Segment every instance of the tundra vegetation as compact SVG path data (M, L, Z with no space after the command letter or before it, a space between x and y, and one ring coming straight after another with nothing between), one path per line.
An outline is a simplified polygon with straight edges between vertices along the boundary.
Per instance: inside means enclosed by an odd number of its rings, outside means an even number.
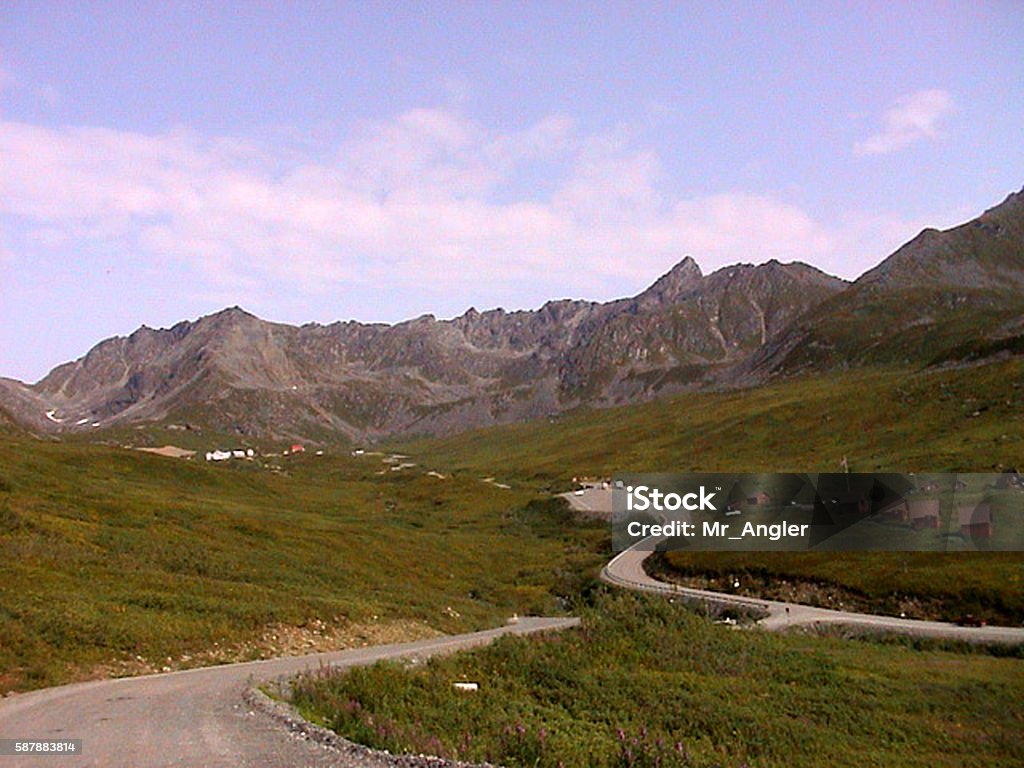
M692 394L635 406L583 412L557 419L497 428L406 446L408 452L426 451L453 471L485 472L500 466L504 476L524 485L569 489L573 475L610 476L616 472L679 472L838 471L845 456L851 471L999 472L1012 468L1024 470L1024 360L1014 359L982 365L944 369L907 369L863 370L805 377L752 390ZM739 580L743 590L755 595L757 589L798 582L837 594L833 606L841 599L859 609L952 620L968 612L995 622L1019 624L1024 620L1024 556L1019 553L697 553L678 551L653 564L662 576L717 579L716 587ZM799 601L806 590L788 589L784 596Z
M773 635L716 624L665 599L600 591L582 611L583 627L540 639L504 638L491 646L414 666L391 662L341 673L326 671L300 678L293 685L293 702L308 717L356 741L393 752L431 753L462 760L508 765L593 768L603 766L943 766L1020 764L1024 759L1019 693L1024 685L1024 667L1020 659L977 656L804 635ZM477 682L478 691L460 691L452 685L459 681Z
M341 645L402 640L429 633L470 631L502 623L514 613L554 613L560 609L559 595L576 593L583 573L592 573L605 558L605 531L598 523L579 529L558 502L538 500L536 492L499 489L471 477L441 479L410 471L375 474L383 465L377 461L315 455L278 459L284 470L274 473L252 461L214 465L101 446L40 441L10 433L0 440L0 692L41 687L99 675L121 675L321 649L332 637ZM298 635L308 642L282 644Z
M396 664L302 679L295 687L295 701L304 713L358 741L394 751L419 751L513 765L620 766L663 765L1010 765L1024 760L1019 694L1024 677L1019 648L1000 659L949 644L738 632L658 599L599 593L583 611L584 628L540 642L516 639L411 669ZM568 489L572 474L603 475L624 471L835 471L845 455L853 470L999 471L1022 465L1020 360L984 366L926 371L886 370L807 378L755 391L690 396L611 411L597 411L411 445L409 451L425 450L456 471L480 471L500 464L513 482ZM663 573L742 576L742 583L759 578L762 586L800 579L859 598L855 606L870 611L913 606L932 616L971 610L1017 624L1022 612L1022 555L1015 553L700 554L676 553L656 565ZM455 691L451 683L464 680L481 684L476 695Z
M377 625L404 622L409 633L468 630L503 622L512 613L557 611L586 589L609 554L605 525L572 519L550 494L570 489L572 475L604 475L618 471L678 471L834 470L846 455L853 470L989 471L1024 466L1022 360L937 370L875 370L803 378L755 390L681 396L632 407L602 410L394 446L418 466L393 473L375 456L351 457L348 446L326 445L326 452L217 466L77 441L41 441L0 423L0 690L22 690L102 674L128 674L299 650L261 642L279 629L349 628L349 642L371 642ZM1022 558L1012 556L859 555L843 558L750 555L748 560L690 561L676 567L730 572L742 566L768 580L796 575L863 592L869 609L887 588L923 603L937 599L956 611L961 602L992 607L992 615L1020 615ZM233 443L212 435L206 448Z

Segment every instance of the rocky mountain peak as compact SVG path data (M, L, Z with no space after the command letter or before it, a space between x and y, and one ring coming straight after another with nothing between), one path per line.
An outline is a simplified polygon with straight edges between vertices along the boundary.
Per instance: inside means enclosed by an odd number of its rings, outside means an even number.
M703 273L696 261L690 256L686 256L636 298L645 304L657 304L662 305L675 303L680 297L699 287L703 279Z
M437 434L555 414L583 406L634 402L674 391L758 382L781 373L848 364L863 359L904 362L920 358L922 324L935 329L934 337L985 349L1024 349L1020 318L1024 316L1024 189L972 221L946 231L926 230L852 285L803 263L734 264L705 275L692 257L686 257L639 295L602 304L563 298L534 310L468 309L461 317L440 321L430 314L394 325L348 322L297 327L263 320L237 306L165 329L140 328L133 335L105 340L79 360L59 366L35 386L0 378L0 407L19 423L42 432L87 431L100 427L173 419L240 434L294 437L333 434L368 440L391 435ZM944 352L936 342L927 348L925 363Z
M206 323L221 326L247 324L253 321L264 322L257 316L236 305L219 311L203 317L196 321L196 324Z
M1010 193L1001 203L985 211L981 218L994 214L1021 215L1024 211L1024 187L1018 192Z

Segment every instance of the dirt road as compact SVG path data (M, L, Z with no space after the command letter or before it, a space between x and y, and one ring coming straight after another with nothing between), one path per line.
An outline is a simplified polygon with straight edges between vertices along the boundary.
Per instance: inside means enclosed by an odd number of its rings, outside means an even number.
M392 645L207 668L140 677L82 683L11 696L0 700L0 738L82 739L82 754L76 757L40 756L36 757L0 756L0 768L59 768L98 767L153 768L165 766L193 766L197 768L317 768L372 765L374 761L343 754L290 734L281 724L246 704L243 695L250 686L327 665L343 667L367 664L385 658L422 657L485 644L502 635L562 629L579 623L573 618L523 618L506 626L481 632Z
M678 586L659 581L646 574L642 565L653 549L649 540L645 540L614 557L602 571L602 579L608 583L627 588L659 594L670 594L685 601L723 608L741 608L765 616L759 622L760 626L771 631L801 626L842 626L855 631L994 644L1024 644L1024 628L992 626L980 627L966 627L942 622L913 620L887 616L825 609L798 604L757 599Z
M82 739L82 753L74 757L36 757L0 756L0 768L112 766L130 768L189 766L208 768L322 768L382 766L394 764L389 760L349 751L336 751L294 734L267 713L246 703L245 694L256 683L287 677L325 665L343 667L367 664L385 658L422 657L485 644L506 633L524 634L574 626L578 619L527 618L493 630L401 644L230 665L141 677L83 683L16 695L0 700L0 738L39 739ZM998 627L973 627L830 610L680 587L657 581L644 573L643 562L651 553L633 548L617 555L602 571L602 579L617 586L673 596L691 602L749 610L762 616L760 626L770 630L816 625L839 625L861 631L989 643L1024 643L1024 628Z

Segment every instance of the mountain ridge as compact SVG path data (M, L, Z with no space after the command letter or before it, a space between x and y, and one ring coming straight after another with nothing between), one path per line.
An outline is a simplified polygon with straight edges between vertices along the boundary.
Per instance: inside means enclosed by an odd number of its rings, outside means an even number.
M1024 346L1024 188L972 220L943 231L927 228L850 284L846 290L820 303L748 361L747 370L756 378L791 374L800 370L867 364L934 364L962 362Z
M533 310L470 309L449 320L425 315L392 325L351 321L296 326L265 321L237 306L158 330L143 326L127 336L102 340L78 360L59 365L34 385L0 378L0 408L22 427L45 433L89 432L112 426L167 420L195 423L252 437L369 440L397 435L436 434L557 414L583 406L612 406L681 391L746 386L804 371L874 363L935 364L991 350L1005 353L1024 341L1024 189L973 220L945 231L925 230L851 284L802 262L730 265L705 275L689 255L638 294L604 303L570 299L553 300Z

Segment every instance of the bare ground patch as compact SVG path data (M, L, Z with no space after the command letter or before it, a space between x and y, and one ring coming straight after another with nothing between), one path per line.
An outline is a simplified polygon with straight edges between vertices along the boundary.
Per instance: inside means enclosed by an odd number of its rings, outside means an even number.
M402 619L360 622L348 622L340 620L331 623L316 619L301 625L290 625L278 623L267 625L254 639L225 645L214 643L212 647L194 653L158 659L152 659L139 655L130 658L101 663L85 670L75 679L86 680L127 677L223 664L291 656L297 656L385 644L399 643L439 636L443 633L422 622Z

